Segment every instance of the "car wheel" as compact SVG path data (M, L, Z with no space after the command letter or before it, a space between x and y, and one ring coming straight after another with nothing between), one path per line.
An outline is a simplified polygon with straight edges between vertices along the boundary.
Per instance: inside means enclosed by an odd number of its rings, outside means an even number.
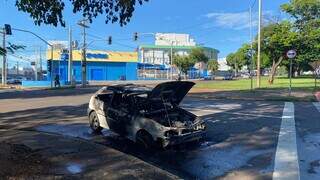
M144 131L139 131L136 136L136 142L141 146L146 149L154 149L155 145L155 143L152 137L148 132Z
M89 116L89 120L90 126L94 133L101 133L102 129L103 129L100 125L98 117L95 111L92 111Z

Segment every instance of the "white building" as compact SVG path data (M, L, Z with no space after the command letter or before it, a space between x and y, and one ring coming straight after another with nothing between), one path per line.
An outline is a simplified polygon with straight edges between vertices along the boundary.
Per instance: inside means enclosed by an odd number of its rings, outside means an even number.
M218 59L218 55L219 51L213 48L205 47L201 46L197 46L195 40L187 34L165 33L156 33L155 38L155 45L139 45L139 57L140 63L149 64L159 65L163 65L167 67L170 66L170 61L171 49L174 54L183 55L188 55L193 48L203 48L206 54L209 59Z
M175 46L196 46L195 40L191 38L189 34L185 34L167 33L156 33L155 38L155 45L162 46L172 45Z

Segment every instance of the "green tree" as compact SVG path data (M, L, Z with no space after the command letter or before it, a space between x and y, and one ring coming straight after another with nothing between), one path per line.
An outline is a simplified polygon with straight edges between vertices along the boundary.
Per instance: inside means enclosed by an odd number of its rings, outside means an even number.
M262 29L262 40L261 45L262 49L261 49L264 54L268 56L269 64L271 68L271 71L268 80L269 84L273 84L277 69L283 62L283 60L287 60L286 53L288 50L297 48L296 47L297 39L298 35L294 30L293 32L293 27L291 23L289 21L285 21L278 23L270 24Z
M178 68L180 72L184 73L186 75L189 69L194 66L196 62L195 59L190 58L190 56L183 56L175 55L173 58L173 64Z
M243 66L248 65L250 64L251 60L251 48L249 44L243 44L241 48L238 49L235 53L231 53L226 57L227 65L231 67L236 73L236 75L239 69L242 69Z
M191 51L189 57L197 62L202 62L207 63L209 59L208 58L205 54L205 52L203 48L195 48L191 49Z
M83 17L87 19L91 22L95 18L100 15L104 14L106 19L105 21L106 23L111 22L119 22L121 26L126 25L130 20L132 16L135 9L136 4L139 3L140 5L144 2L149 0L84 0L16 0L16 6L20 12L21 11L28 13L33 20L36 25L46 24L50 24L56 26L60 25L65 27L65 21L63 17L63 13L66 3L70 3L70 6L73 7L73 13L81 13Z
M310 70L309 63L320 59L320 0L291 0L290 2L285 4L281 6L282 10L287 13L292 17L294 25L294 29L298 34L298 41L296 44L297 56L295 59L294 68L298 73L304 70Z
M217 60L211 59L213 60L209 60L207 66L209 71L211 71L213 73L217 72L219 68L219 64Z

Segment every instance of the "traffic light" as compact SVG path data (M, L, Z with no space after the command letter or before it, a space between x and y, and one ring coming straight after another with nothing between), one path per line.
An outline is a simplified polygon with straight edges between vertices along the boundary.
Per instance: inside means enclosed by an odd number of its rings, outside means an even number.
M109 36L108 39L108 44L111 45L112 43L112 36Z
M136 31L134 34L134 41L137 41L138 39L138 33Z
M5 30L5 34L8 35L12 35L11 26L9 24L5 24L4 26Z
M47 63L47 71L50 72L51 72L52 66L52 60L48 60Z

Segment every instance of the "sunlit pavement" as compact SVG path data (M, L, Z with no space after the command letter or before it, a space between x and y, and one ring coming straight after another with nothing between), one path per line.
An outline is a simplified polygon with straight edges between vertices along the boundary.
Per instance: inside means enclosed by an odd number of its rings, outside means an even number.
M0 94L0 129L24 129L47 132L70 137L75 137L114 149L138 158L161 169L184 178L191 178L210 179L214 178L237 179L270 179L274 178L275 163L281 162L275 158L278 147L283 142L278 140L281 124L284 114L284 102L249 101L231 100L203 100L192 98L187 98L183 101L182 106L205 119L207 124L207 138L199 145L188 145L172 148L165 151L151 152L146 152L130 141L108 131L104 131L102 135L92 135L88 127L86 113L87 104L90 96L96 89L89 88L78 92L74 90L54 91L43 92L39 91L26 93L24 92ZM316 103L293 103L295 124L297 155L299 170L298 174L301 179L320 179L320 105Z

